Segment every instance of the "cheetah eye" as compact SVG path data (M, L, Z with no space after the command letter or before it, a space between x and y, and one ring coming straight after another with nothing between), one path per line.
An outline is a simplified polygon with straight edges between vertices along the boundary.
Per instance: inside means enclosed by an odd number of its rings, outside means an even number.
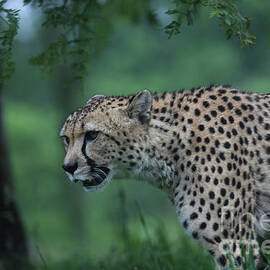
M62 138L65 146L68 146L70 141L68 137L67 136L63 136Z
M99 131L91 130L93 131L87 131L85 134L85 140L88 141L92 141L96 139L99 133Z

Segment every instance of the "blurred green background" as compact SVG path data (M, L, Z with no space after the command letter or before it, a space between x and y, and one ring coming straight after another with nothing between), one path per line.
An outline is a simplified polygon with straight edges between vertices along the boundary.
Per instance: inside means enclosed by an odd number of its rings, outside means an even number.
M192 27L185 26L180 35L168 39L162 28L169 20L163 13L168 9L168 1L153 1L153 8L161 20L161 27L152 28L144 21L135 24L122 17L115 18L112 34L104 42L96 56L89 60L89 74L83 83L83 87L68 82L72 72L64 66L59 67L53 76L43 76L38 69L28 63L30 57L42 51L49 39L48 35L41 30L42 15L32 6L23 7L21 11L21 29L15 43L14 58L16 65L16 72L4 87L5 121L15 183L17 200L30 243L30 250L36 262L41 264L60 263L72 258L81 262L99 262L106 259L113 260L115 251L126 247L124 241L127 234L142 242L144 238L153 241L160 241L155 238L157 230L162 230L166 236L171 249L182 258L182 269L196 269L191 265L200 263L199 254L206 259L201 264L201 269L209 269L209 257L199 246L185 235L178 223L175 211L165 194L146 184L129 181L114 181L102 192L86 194L80 186L70 183L61 168L64 151L58 134L66 116L85 102L94 94L117 95L127 95L146 88L152 91L170 91L214 83L229 84L238 89L260 92L270 90L270 1L246 1L242 8L252 20L252 30L257 36L256 48L242 49L237 41L226 40L224 32L215 20L210 20L207 10L200 13L196 22ZM129 269L123 266L117 269Z

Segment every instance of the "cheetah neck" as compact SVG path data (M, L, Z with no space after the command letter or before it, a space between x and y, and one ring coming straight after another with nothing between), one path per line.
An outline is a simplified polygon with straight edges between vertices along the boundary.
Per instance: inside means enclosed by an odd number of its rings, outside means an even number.
M135 170L135 174L141 178L152 184L160 189L164 190L171 194L179 181L179 163L184 162L184 155L181 155L181 148L188 144L191 130L188 129L191 127L184 127L186 132L179 132L183 129L183 124L181 121L181 111L177 105L179 104L173 101L181 99L184 93L167 93L166 96L161 94L155 98L154 98L152 112L153 112L151 122L150 121L148 136L145 145L142 161L139 166Z

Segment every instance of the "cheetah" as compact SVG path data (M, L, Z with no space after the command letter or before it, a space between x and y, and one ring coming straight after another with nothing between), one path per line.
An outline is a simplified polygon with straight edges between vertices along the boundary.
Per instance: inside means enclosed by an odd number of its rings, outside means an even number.
M90 191L100 190L109 184L113 176L144 180L165 191L175 207L178 218L187 234L194 238L213 256L218 270L230 267L230 256L232 256L236 269L242 269L241 248L245 246L247 253L252 246L257 269L262 269L266 266L259 247L269 237L270 191L270 93L250 93L235 89L229 86L212 85L195 89L151 94L149 90L142 90L137 95L107 97L102 95L93 96L82 108L77 110L68 117L60 133L63 139L66 152L63 167L71 181L82 183L85 190Z

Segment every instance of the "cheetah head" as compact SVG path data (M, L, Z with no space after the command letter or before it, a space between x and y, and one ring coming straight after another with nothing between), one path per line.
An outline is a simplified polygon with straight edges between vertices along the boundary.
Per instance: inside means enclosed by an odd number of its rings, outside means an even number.
M148 90L143 90L134 96L122 97L107 97L98 95L91 98L84 106L73 113L69 116L60 132L60 136L63 140L66 153L63 164L63 168L71 181L81 183L86 191L95 191L104 188L111 180L113 176L124 169L130 170L138 169L142 162L141 152L147 142L147 138L148 128L151 117L152 95Z

